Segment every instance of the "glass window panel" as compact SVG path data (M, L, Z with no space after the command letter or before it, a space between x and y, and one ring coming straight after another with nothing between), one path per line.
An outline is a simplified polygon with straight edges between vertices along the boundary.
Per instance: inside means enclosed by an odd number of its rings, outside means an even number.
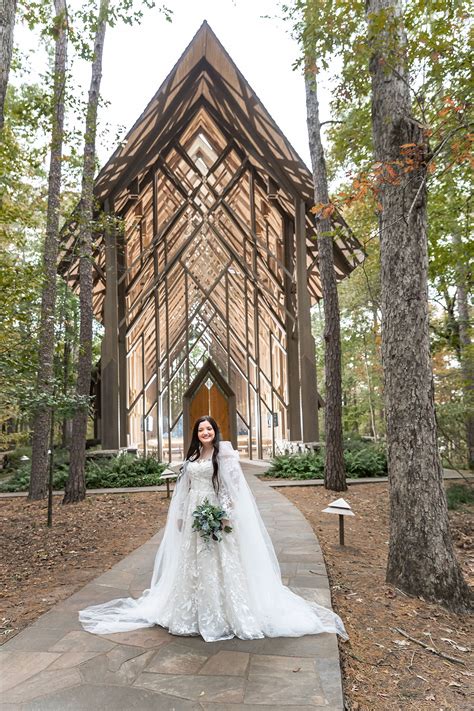
M238 411L247 419L247 382L238 370L231 363L231 372L230 385L236 396L236 406Z
M240 416L241 415L237 415L237 430L238 452L245 457L249 457L249 431L247 426Z
M148 413L152 406L156 404L157 394L156 380L156 376L153 376L151 381L147 386L145 392L145 411Z
M261 398L270 410L272 407L272 396L271 389L269 381L265 378L262 373L260 380L260 394Z
M157 456L158 452L157 415L157 408L156 404L148 413L145 419L145 428L146 450L148 455L153 455Z
M154 321L147 329L145 333L145 382L148 382L153 375L156 375L156 343Z
M129 414L128 421L127 443L129 447L135 447L142 451L144 447L143 418L143 399L139 397L139 399Z
M171 433L172 445L172 460L183 460L185 455L183 447L183 416L181 415L179 419L176 423Z
M184 363L172 379L170 384L171 402L171 420L170 425L172 426L181 413L183 408L183 397L187 387L185 366Z
M211 359L223 377L227 380L227 355L225 350L220 344L217 339L213 338L211 342L209 351Z
M143 358L142 345L141 339L128 355L127 360L128 384L128 399L127 404L128 408L132 404L143 389L142 356Z

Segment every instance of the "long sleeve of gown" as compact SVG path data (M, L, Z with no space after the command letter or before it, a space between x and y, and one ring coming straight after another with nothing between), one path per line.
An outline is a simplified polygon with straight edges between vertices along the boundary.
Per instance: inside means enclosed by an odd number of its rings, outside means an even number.
M242 474L240 469L239 456L237 451L233 449L229 442L221 442L219 455L220 471L225 470L226 474L225 481L223 476L220 477L218 499L220 506L227 512L227 518L231 519L235 508L235 504L226 482L230 480L234 493L238 491L239 487L239 481Z
M179 472L177 481L176 482L176 487L181 487L185 490L179 492L180 496L177 511L177 515L178 519L183 519L185 510L187 504L189 491L190 487L190 480L185 468L186 467L186 463L183 464L183 469Z
M226 487L220 482L219 489L218 498L219 504L225 511L228 519L232 518L233 507L233 503L228 491Z

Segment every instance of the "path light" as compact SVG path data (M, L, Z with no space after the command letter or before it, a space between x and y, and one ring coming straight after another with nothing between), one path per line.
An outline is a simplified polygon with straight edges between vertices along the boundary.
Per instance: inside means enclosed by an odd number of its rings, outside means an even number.
M23 462L29 461L29 457L25 455L23 455L20 457L20 461Z
M339 514L339 541L340 545L344 545L344 516L353 516L355 515L351 509L350 505L342 498L340 498L330 504L323 512L333 514Z

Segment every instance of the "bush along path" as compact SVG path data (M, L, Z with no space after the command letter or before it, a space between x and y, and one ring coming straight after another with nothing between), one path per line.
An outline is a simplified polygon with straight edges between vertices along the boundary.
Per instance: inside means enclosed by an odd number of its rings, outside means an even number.
M119 488L154 486L164 484L164 480L160 476L167 466L152 456L138 457L128 454L121 454L114 458L89 461L86 466L86 489ZM31 461L21 461L19 456L11 459L4 471L5 478L0 484L0 492L20 492L28 490L30 477ZM55 451L55 470L53 478L53 488L57 490L64 489L68 474L69 456L65 450ZM24 452L21 456L28 456Z
M267 474L270 477L294 479L324 479L324 463L325 459L323 450L316 452L309 452L298 454L286 454L275 457ZM387 460L384 448L379 445L357 445L347 445L344 450L344 459L346 474L348 478L371 477L383 477L387 475Z

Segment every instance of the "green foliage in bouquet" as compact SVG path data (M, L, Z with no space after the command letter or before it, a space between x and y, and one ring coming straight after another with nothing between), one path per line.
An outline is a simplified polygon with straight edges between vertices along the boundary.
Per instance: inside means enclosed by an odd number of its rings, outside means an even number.
M226 511L221 508L210 503L207 497L200 503L192 514L194 519L192 528L200 533L201 538L203 538L208 546L211 539L217 541L222 541L222 531L229 534L233 528L227 525L223 526L222 519L227 517Z

